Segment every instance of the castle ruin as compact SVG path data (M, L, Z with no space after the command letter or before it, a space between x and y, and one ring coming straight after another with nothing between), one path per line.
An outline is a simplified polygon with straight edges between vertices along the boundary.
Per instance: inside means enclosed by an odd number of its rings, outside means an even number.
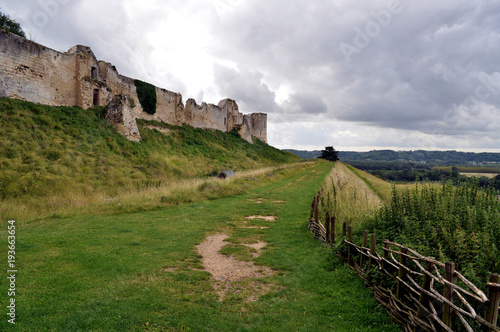
M230 99L224 99L216 105L204 103L198 105L194 99L188 99L184 105L181 94L151 86L156 92L156 106L153 114L144 110L137 93L136 80L120 75L112 64L102 61L98 61L89 47L78 45L62 53L5 31L0 31L0 96L24 100L53 106L77 106L87 109L98 105L107 106L106 118L122 134L130 140L140 141L140 134L137 128L136 119L154 120L180 126L186 124L198 128L218 130L226 132L237 130L242 138L253 144L252 136L267 143L267 114L255 113L246 115L239 112L236 102Z

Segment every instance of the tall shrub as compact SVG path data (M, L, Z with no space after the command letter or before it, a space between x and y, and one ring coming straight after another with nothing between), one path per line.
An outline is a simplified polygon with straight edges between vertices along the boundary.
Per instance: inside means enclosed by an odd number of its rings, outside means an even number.
M156 112L157 97L156 92L156 88L154 85L138 80L133 80L136 87L137 93L138 98L144 111L150 114L155 114Z

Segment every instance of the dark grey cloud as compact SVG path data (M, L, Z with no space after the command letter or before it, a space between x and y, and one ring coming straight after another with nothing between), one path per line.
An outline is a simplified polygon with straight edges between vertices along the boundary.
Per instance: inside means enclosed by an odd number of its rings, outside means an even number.
M328 108L320 111L340 120L359 122L381 127L409 129L425 132L440 129L452 129L453 122L447 120L446 114L463 104L466 97L474 94L479 83L474 74L478 70L492 76L497 70L495 55L500 51L498 14L499 4L485 3L478 1L446 1L438 3L426 1L415 4L408 1L397 2L391 15L391 1L347 3L286 1L273 1L273 6L264 1L253 1L228 20L221 21L218 31L222 36L218 50L237 62L244 61L247 65L265 69L270 76L275 75L292 84L296 93L322 95ZM292 95L283 106L294 112L298 110L308 117L310 108L303 108L299 99ZM348 62L340 47L343 42L358 48ZM487 107L498 108L498 96L492 94L484 103Z
M220 65L214 66L214 82L223 95L231 99L235 99L240 106L240 109L244 109L248 112L256 112L273 113L278 112L278 106L275 102L275 93L262 81L263 77L262 73L245 69L235 69Z

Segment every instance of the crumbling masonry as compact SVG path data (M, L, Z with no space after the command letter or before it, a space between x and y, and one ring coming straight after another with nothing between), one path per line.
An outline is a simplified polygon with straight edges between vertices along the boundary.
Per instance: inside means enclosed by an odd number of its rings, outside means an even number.
M104 61L98 61L89 47L78 45L63 53L56 51L34 42L4 31L0 31L0 96L19 99L48 105L63 106L77 106L87 109L97 105L108 105L106 118L122 134L131 140L140 141L140 135L135 118L160 121L174 125L189 125L200 128L219 130L226 132L237 130L244 139L252 143L253 136L267 143L267 115L263 113L256 113L245 115L239 112L236 102L230 99L224 99L217 105L203 103L199 105L192 99L188 99L184 105L181 94L156 87L156 111L153 115L144 111L138 98L134 80L119 74L114 66Z

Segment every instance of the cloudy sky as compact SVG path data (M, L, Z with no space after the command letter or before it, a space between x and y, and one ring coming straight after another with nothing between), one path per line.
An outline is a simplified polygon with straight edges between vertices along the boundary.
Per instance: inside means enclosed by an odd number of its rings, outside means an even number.
M268 141L277 148L320 149L332 144L338 150L364 151L374 149L437 149L469 151L500 151L500 1L458 0L311 0L36 0L3 0L0 5L2 11L21 24L30 39L60 51L65 51L75 44L89 45L99 59L113 63L121 74L147 81L190 98L216 104L225 97L235 99L243 113L263 112L268 114Z

